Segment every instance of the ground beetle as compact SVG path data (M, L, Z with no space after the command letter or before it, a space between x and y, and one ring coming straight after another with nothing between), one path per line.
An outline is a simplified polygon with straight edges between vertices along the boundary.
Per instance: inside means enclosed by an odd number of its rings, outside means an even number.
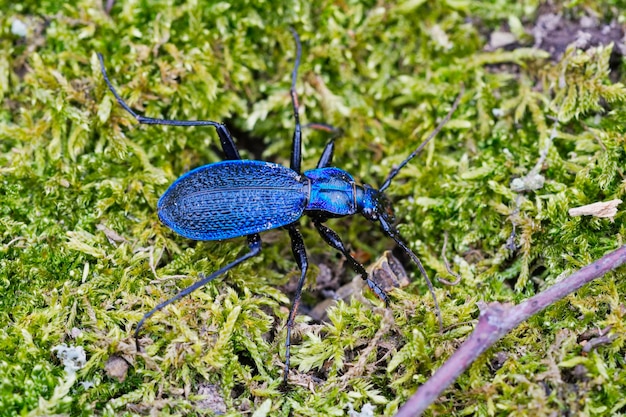
M216 128L226 160L197 168L185 174L175 181L158 201L158 215L162 222L180 235L191 239L209 241L246 236L250 251L208 276L201 275L200 280L146 313L137 325L135 339L146 320L164 307L203 286L261 251L261 239L259 233L277 228L284 228L289 232L293 254L301 272L295 296L287 321L286 360L283 378L287 380L290 361L290 338L308 266L308 261L302 236L298 229L299 220L304 215L310 216L317 230L326 243L342 253L354 270L362 276L371 290L387 304L388 298L384 291L369 277L365 269L350 253L337 234L324 224L326 220L360 213L368 220L379 223L384 233L393 239L416 264L424 277L434 298L432 285L419 259L402 240L394 225L394 216L391 203L384 193L396 175L441 129L450 118L460 101L461 93L445 118L421 145L398 166L391 171L381 187L377 189L367 185L357 185L350 174L331 165L334 149L334 138L327 144L315 169L301 173L301 126L299 118L299 105L295 86L301 55L301 46L298 34L292 30L296 45L296 57L292 74L290 92L295 122L290 168L264 161L242 160L230 132L223 123L212 121L192 121L157 119L142 116L133 111L118 94L107 76L102 55L98 54L104 80L120 105L141 124L184 126L212 126ZM435 298L437 314L441 325L440 312Z

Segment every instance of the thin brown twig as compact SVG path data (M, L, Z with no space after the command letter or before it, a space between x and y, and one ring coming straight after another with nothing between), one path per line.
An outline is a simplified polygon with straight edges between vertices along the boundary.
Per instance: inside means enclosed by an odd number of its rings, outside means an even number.
M599 346L604 344L608 344L617 338L617 335L612 334L610 335L606 335L591 339L583 346L582 351L582 355L587 355L590 351Z
M395 417L411 417L420 416L442 393L451 384L484 352L497 341L528 318L572 293L591 281L600 277L626 263L626 244L558 282L546 290L517 305L494 302L487 304L479 302L480 315L475 329L469 337L459 348L435 373L398 411Z

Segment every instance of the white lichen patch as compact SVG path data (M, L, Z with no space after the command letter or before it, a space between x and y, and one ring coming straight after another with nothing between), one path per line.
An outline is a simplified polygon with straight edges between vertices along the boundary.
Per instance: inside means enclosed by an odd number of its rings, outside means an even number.
M68 346L64 344L60 344L51 349L57 356L64 366L65 372L69 375L74 375L76 372L84 367L86 363L86 354L82 346Z
M364 404L360 412L357 411L353 409L352 404L349 403L348 406L349 407L348 414L351 417L374 417L374 413L375 409L373 405L369 403Z

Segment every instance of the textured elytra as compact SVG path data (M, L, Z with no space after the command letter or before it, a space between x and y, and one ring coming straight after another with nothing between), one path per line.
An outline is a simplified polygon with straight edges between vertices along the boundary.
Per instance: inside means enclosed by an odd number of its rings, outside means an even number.
M187 173L174 182L159 200L158 211L161 221L177 233L188 238L198 240L221 240L260 232L287 225L296 221L302 216L308 194L308 180L291 169L269 162L243 160L234 160L221 162L200 167Z

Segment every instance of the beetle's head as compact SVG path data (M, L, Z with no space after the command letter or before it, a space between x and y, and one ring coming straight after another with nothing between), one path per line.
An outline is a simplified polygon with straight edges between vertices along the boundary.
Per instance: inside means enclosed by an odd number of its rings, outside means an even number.
M369 221L380 221L391 225L396 221L391 202L384 193L367 185L363 185L363 196L361 212Z

